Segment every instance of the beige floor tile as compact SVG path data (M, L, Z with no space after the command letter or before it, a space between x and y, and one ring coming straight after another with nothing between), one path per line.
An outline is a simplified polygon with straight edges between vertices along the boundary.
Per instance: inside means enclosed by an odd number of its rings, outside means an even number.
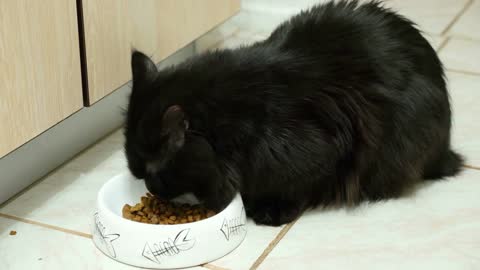
M302 10L307 9L314 5L322 3L329 2L329 0L242 0L242 8L249 10L265 12L265 13L286 14L292 14L300 12Z
M469 37L480 40L480 32L478 31L478 27L480 24L480 0L474 0L473 3L452 27L448 33L452 35L457 35L467 37Z
M477 192L480 188L480 170L467 170L455 178L436 182L424 186L411 197L383 202L366 204L354 210L313 211L305 214L290 230L275 249L269 255L259 269L430 269L475 269L480 268L480 199Z
M314 3L309 0L293 4L290 9L285 5L276 5L276 8L265 8L272 3L263 2L256 5L254 2L247 3L248 10L243 10L238 14L221 25L203 36L196 41L197 52L202 52L209 49L222 48L232 48L266 38L280 24L301 10L307 8ZM444 38L439 35L452 19L462 9L464 0L460 1L454 0L423 0L419 2L411 0L387 0L386 5L396 10L420 24L421 28L427 32L425 35L436 50ZM436 1L438 7L434 10L431 9L432 1Z
M390 7L414 22L418 24L421 30L438 35L442 33L460 12L468 1L469 0L385 0L386 7Z
M208 49L224 49L228 48L230 49L237 48L243 46L247 46L259 41L263 40L267 38L268 37L257 33L253 33L244 31L240 31L238 32L237 32L231 36L217 43L213 46Z
M253 11L247 11L243 10L235 16L224 23L198 39L195 43L196 51L201 53L209 49L224 48L233 48L243 44L249 44L267 37L271 32L276 27L282 22L290 16L282 14L275 14Z
M480 114L480 76L474 76L451 72L447 72L447 76L449 80L449 88L452 101L453 119L452 142L453 148L465 156L467 164L480 167L480 122L477 118Z
M87 270L91 269L100 270L109 270L138 269L138 268L119 263L107 257L97 250L91 239L81 237L24 223L11 220L0 217L0 269L9 270L23 270L27 269L32 270L42 269L47 270ZM14 230L18 233L15 235L9 235L10 230Z
M480 74L480 41L464 40L465 39L451 38L446 44L439 54L440 57L447 69L459 70L464 71L475 72Z

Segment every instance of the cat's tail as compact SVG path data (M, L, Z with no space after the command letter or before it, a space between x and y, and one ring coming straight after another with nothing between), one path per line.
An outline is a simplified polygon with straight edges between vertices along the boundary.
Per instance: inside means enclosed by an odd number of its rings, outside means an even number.
M431 167L429 171L424 175L424 179L439 179L445 177L454 176L460 172L463 165L464 161L463 157L450 149L442 155L436 161Z

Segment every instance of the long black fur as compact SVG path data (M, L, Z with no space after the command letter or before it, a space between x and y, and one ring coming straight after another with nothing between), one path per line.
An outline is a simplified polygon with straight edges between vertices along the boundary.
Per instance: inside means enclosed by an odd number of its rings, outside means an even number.
M362 201L392 198L402 195L424 179L433 179L454 175L460 170L462 158L450 149L451 114L442 65L433 49L412 23L376 2L360 4L355 1L339 1L316 6L295 16L282 24L265 40L245 47L207 52L176 66L158 72L152 61L139 51L132 54L133 87L127 117L125 149L130 170L137 178L144 178L148 189L159 196L170 198L191 191L209 207L219 210L226 206L237 192L241 192L249 216L257 223L279 225L293 220L309 207L337 204L355 205Z

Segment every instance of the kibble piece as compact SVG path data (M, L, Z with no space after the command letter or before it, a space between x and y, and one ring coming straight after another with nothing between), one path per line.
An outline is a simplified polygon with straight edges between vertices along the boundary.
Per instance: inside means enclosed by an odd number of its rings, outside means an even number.
M177 204L175 203L162 200L147 192L146 196L142 196L140 199L140 203L138 203L133 206L127 204L122 207L122 216L127 219L148 224L184 224L205 219L215 215L214 211L207 209L200 205Z
M10 235L15 235L18 233L14 230L11 230L9 234Z
M168 219L167 219L163 217L162 219L161 217L161 221L160 224L168 224Z
M127 216L131 215L131 210L130 212L131 206L127 204L126 203L122 209L122 214L123 216Z
M209 218L215 215L215 212L211 210L208 210L206 214L206 217Z
M139 210L143 209L144 205L141 203L137 203L136 205L130 208L130 211L132 212L141 211Z

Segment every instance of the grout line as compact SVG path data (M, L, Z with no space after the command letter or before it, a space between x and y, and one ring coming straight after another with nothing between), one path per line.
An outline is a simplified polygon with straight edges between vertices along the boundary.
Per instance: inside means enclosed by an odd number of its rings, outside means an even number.
M436 53L439 54L440 52L447 44L448 43L450 42L451 38L450 36L447 36L440 44L436 50Z
M459 73L462 74L474 76L480 76L480 72L476 72L470 71L460 70L448 68L446 68L446 71L449 72Z
M479 39L475 37L471 37L460 34L452 33L454 34L445 35L451 38L454 38L460 40L472 42L480 42L480 39Z
M480 170L480 167L470 165L464 164L463 167L476 170Z
M231 269L220 267L212 264L206 263L208 264L201 265L202 267L212 270L229 270Z
M249 270L254 270L258 268L260 265L277 245L283 238L293 226L297 221L300 218L297 218L297 219L288 224L284 226L280 232L277 235L269 244L265 249L263 252L252 265Z
M474 1L475 0L469 0L465 5L460 11L452 20L441 33L440 35L444 35L451 30L451 29L455 23L459 20L461 16L465 14L465 13L472 5Z
M90 239L91 239L93 235L85 233L67 229L60 227L35 221L18 217L6 214L0 213L0 217L4 217L5 218L14 220L30 224L58 231L83 237Z
M444 38L451 38L474 42L480 42L480 38L468 36L460 33L449 33L442 35L441 34L424 31L424 32L421 33L429 37Z

